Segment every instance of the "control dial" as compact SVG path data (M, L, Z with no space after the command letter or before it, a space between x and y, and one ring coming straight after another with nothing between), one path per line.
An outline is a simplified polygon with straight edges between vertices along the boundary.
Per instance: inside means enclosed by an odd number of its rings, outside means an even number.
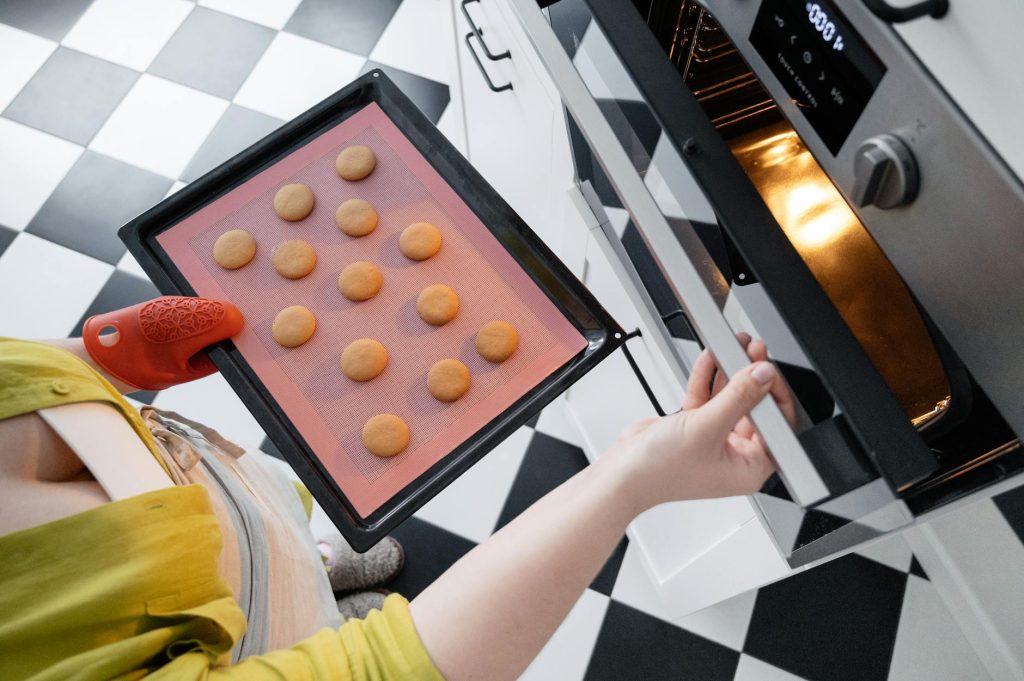
M887 209L911 202L917 194L919 182L919 176L917 164L911 151L903 141L894 135L886 133L869 138L856 151L854 161L855 180L852 195L853 201L861 208L872 204L881 209Z

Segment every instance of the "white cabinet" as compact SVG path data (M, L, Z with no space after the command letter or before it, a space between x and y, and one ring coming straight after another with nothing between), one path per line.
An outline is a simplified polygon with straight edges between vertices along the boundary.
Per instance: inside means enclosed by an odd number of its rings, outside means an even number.
M467 3L466 9L479 29L487 50L496 55L508 52L509 58L490 60L464 17L461 0L453 0L462 106L466 129L467 157L484 177L542 239L558 254L562 246L565 192L572 182L572 169L560 100L550 80L537 62L519 25L509 17L510 10L503 0L480 0ZM495 87L511 85L511 89L495 92L488 86L487 77ZM475 51L479 65L470 50Z

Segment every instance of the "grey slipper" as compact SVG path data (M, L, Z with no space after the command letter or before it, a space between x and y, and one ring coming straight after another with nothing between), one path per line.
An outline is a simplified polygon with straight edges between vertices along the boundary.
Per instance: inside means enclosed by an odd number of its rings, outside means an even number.
M356 553L340 535L319 539L318 547L324 559L332 589L336 592L355 591L384 585L392 581L402 570L405 560L404 551L398 541L391 537L387 537L365 553Z
M341 598L337 602L338 609L344 620L355 619L365 619L371 610L380 610L388 593L381 591L360 591Z

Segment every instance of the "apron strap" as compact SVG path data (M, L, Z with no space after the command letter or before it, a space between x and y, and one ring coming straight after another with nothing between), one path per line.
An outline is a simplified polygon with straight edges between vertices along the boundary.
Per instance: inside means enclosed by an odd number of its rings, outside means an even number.
M62 405L38 410L38 414L76 453L111 499L115 501L160 489L173 487L174 483L156 461L154 456L125 419L112 405L102 402L90 401Z

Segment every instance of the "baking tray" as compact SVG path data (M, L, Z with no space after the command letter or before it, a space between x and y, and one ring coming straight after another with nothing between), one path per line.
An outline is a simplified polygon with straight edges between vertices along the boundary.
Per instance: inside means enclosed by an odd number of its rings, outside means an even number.
M332 160L339 145L365 141L356 134L366 120L398 156L412 161L402 166L436 189L432 197L448 197L467 211L459 221L481 225L494 246L489 261L513 263L503 271L510 288L536 290L543 296L529 307L554 330L565 324L579 340L578 349L528 384L521 384L507 404L470 434L451 439L443 454L412 468L416 475L395 488L395 477L385 499L371 500L355 489L367 481L339 475L337 454L324 448L324 440L314 430L296 424L296 403L275 379L245 329L240 336L209 349L212 360L353 547L360 552L371 547L622 343L625 334L587 290L383 72L373 70L121 228L118 235L164 294L209 295L211 283L192 257L183 255L181 234L195 234L194 252L202 254L209 236L214 227L267 195L267 191L312 170L300 157ZM266 329L258 315L247 313L247 328ZM262 242L256 256L269 257L269 245ZM327 201L323 207L333 222L333 206ZM337 348L328 358L336 371ZM310 405L320 408L319 392ZM304 227L291 227L299 239ZM383 140L370 136L370 147ZM554 316L543 316L548 307ZM193 227L205 223L205 231Z

